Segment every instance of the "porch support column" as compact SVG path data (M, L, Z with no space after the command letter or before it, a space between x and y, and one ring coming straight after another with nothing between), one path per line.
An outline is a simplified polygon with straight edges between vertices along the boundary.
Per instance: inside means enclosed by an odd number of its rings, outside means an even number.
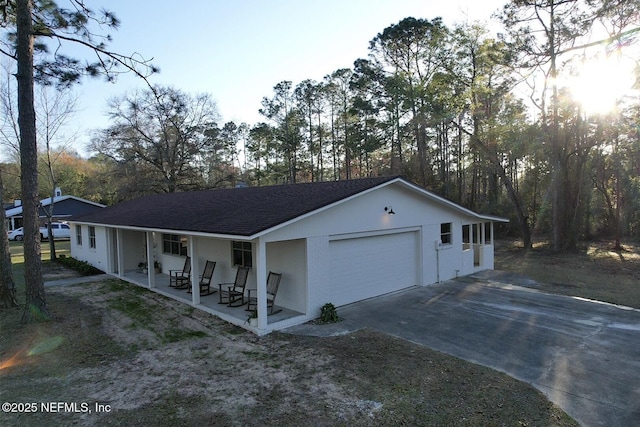
M263 330L267 328L267 305L266 296L267 288L266 283L267 279L266 266L266 245L262 238L258 238L256 245L256 269L257 291L257 305L258 325L258 329Z
M485 224L483 221L480 225L481 229L480 228L481 234L481 244L484 245L486 244L486 237L485 228Z
M117 257L116 261L117 265L118 277L124 277L125 273L124 268L124 262L123 239L123 233L122 229L116 229L116 257Z
M493 245L494 245L494 224L492 220L490 223L490 244Z
M146 241L147 251L146 255L147 263L148 285L149 288L155 288L155 276L154 261L154 257L153 244L154 246L153 232L149 231L146 234Z
M188 254L191 258L191 276L192 298L192 303L195 305L200 304L200 299L199 278L198 273L199 269L197 255L195 252L195 240L193 236L187 236L188 250Z

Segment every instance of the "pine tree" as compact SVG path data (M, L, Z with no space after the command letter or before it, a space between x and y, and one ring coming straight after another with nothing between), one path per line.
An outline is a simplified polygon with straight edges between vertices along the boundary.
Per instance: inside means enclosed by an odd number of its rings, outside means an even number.
M68 0L70 8L61 7L51 0L17 0L13 2L6 1L0 7L5 35L0 51L17 62L18 107L18 120L20 135L21 180L23 212L26 300L23 321L45 320L51 317L46 304L42 271L38 210L37 144L34 99L34 82L67 86L80 81L81 77L102 75L112 81L120 72L131 71L144 79L156 70L149 62L109 51L106 44L110 36L93 33L92 25L114 29L118 27L119 22L113 13L104 10L98 13L86 6L84 0ZM94 62L84 62L65 56L58 48L54 53L49 52L47 44L49 40L78 44L87 48L96 58Z

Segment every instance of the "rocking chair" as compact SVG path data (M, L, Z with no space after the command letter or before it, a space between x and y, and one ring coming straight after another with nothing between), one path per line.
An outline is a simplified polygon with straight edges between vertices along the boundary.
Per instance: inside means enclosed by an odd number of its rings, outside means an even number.
M226 304L233 307L241 306L245 304L244 292L248 275L250 268L248 267L238 266L235 281L232 283L221 283L218 285L220 290L219 297L219 304Z
M200 295L203 296L209 295L213 293L217 292L217 290L212 290L210 286L213 274L217 262L214 262L207 260L205 266L202 276L200 276L199 287ZM188 293L191 293L192 291L191 287L189 287Z
M178 289L184 289L188 287L190 283L191 269L191 260L189 256L187 256L182 270L169 270L170 281L169 286Z
M268 314L271 315L283 311L280 309L274 311L274 303L279 286L282 277L282 273L277 273L269 272L267 280L267 304ZM246 310L251 311L257 310L257 295L252 297L252 293L257 293L257 289L250 289L248 297L248 305Z

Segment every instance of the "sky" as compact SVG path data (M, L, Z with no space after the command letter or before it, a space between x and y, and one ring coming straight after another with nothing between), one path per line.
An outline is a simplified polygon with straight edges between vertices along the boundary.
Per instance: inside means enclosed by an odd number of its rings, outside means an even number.
M121 20L121 27L112 33L111 50L124 54L138 53L145 58L152 58L160 73L151 77L151 83L171 86L190 94L209 93L215 100L223 122L231 121L254 124L264 119L258 113L263 97L270 97L276 84L284 80L291 80L294 86L306 78L320 81L327 75L340 68L351 68L355 59L367 57L369 41L389 26L407 17L430 19L442 17L445 25L477 21L491 23L491 15L504 4L505 0L325 0L186 0L180 3L144 0L111 0L101 2ZM79 110L73 121L78 133L74 146L82 155L87 155L86 147L92 130L106 127L110 124L105 114L109 98L122 96L132 90L144 88L144 84L132 75L123 75L113 84L99 79L85 80L76 89Z

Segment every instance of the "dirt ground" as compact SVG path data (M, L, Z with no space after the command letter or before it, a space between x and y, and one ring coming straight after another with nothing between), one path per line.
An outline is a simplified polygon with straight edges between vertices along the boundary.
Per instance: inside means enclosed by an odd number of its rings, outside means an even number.
M193 426L300 425L318 426L421 425L467 425L575 426L575 422L531 387L497 372L370 330L332 338L299 337L276 333L261 338L192 308L143 289L114 280L47 289L49 307L58 317L50 322L25 326L20 323L20 309L0 310L0 402L12 403L0 415L0 425L12 426L103 425Z
M603 241L590 242L582 245L577 252L567 253L553 253L544 242L537 245L529 252L523 251L520 242L503 240L495 244L495 269L516 272L534 279L538 282L537 289L546 292L574 296L617 304L636 308L640 308L640 243L629 242L622 245L622 250L614 250L611 242Z
M1 426L135 425L218 426L273 425L354 426L384 425L541 426L573 426L577 424L530 386L497 372L370 330L331 338L299 337L277 332L261 338L202 312L146 290L115 280L47 289L48 305L57 318L49 322L31 325L20 324L21 309L0 309L0 403L9 403L0 414ZM552 254L542 245L525 254L515 242L497 242L495 267L531 276L543 291L576 295L640 308L640 246L627 244L624 251L612 252L606 243L587 246L577 254ZM54 280L76 274L47 262L44 280Z

